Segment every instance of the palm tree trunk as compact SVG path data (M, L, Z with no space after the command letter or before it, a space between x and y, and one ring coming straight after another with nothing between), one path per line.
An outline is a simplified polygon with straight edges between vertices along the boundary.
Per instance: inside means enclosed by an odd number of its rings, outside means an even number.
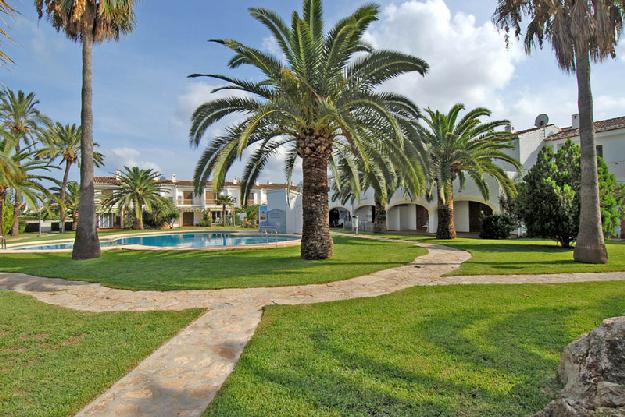
M333 255L333 243L330 233L329 221L328 178L327 168L331 149L331 143L329 138L314 133L306 136L302 142L300 153L302 157L303 177L303 193L302 197L303 213L303 226L301 244L301 257L308 260L327 259Z
M136 216L135 225L135 229L138 230L143 230L144 226L143 225L143 215L142 206L139 202L135 202L135 218Z
M226 204L222 205L222 227L226 227Z
M447 240L451 239L455 239L457 235L456 231L454 215L454 208L453 185L451 183L445 185L444 190L445 196L438 195L438 216L437 239L443 239Z
M79 209L80 219L73 248L72 258L76 260L100 257L100 246L97 231L97 224L95 203L93 147L93 124L92 101L92 65L93 27L88 27L83 30L82 42L83 74L81 123L82 129L81 139L80 192Z
M12 226L10 232L11 235L15 237L19 235L19 218L21 214L22 203L23 199L22 194L19 190L16 189L14 195L14 213ZM20 144L19 138L15 147L16 153L20 153Z
M590 263L608 263L608 258L602 228L598 181L597 158L594 137L593 108L593 101L590 78L590 62L588 50L576 54L576 70L578 85L579 128L581 149L580 226L574 256L575 261Z
M65 206L66 190L68 182L70 167L71 169L71 163L68 161L66 161L66 165L65 167L63 180L59 195L60 211L60 227L59 229L61 234L65 233L65 228L66 210Z
M387 229L386 226L387 211L386 210L385 205L376 200L375 211L376 216L374 224L374 233L385 233Z
M3 189L0 192L0 236L4 237L4 205L6 197L6 191L7 190Z

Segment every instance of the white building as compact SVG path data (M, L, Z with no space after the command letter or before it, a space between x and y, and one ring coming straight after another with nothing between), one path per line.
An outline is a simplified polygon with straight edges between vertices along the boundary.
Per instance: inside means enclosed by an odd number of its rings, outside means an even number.
M180 212L179 219L174 223L174 227L184 227L198 225L203 218L205 212L209 212L213 222L221 222L222 206L214 203L218 194L223 194L231 196L234 202L234 208L239 208L245 205L240 202L240 185L238 181L227 182L220 193L215 193L209 181L203 194L199 196L195 195L193 181L185 180L177 180L175 174L169 179L162 178L157 181L162 189L161 195L172 200ZM253 188L247 201L248 205L253 205L267 204L269 191L287 189L287 184L264 183L258 184ZM109 198L118 185L118 179L114 176L100 176L94 178L96 194L96 202L99 203ZM98 204L100 208L98 212L98 227L103 228L116 228L121 226L121 220L119 214L115 208L103 208Z
M571 127L561 128L549 123L546 115L538 115L535 128L514 132L514 148L509 151L522 165L521 177L535 164L537 156L543 146L552 146L556 149L569 139L579 144L578 116L573 114ZM423 197L412 199L406 197L399 189L392 197L387 207L386 227L391 231L410 231L428 233L435 233L437 228L437 202L435 198L430 201ZM500 199L502 192L492 178L486 178L490 185L490 198L486 202L475 185L469 178L461 192L458 183L454 184L455 212L455 221L458 232L480 232L482 216L501 212ZM610 170L620 183L625 183L625 117L611 119L595 122L597 153L603 156ZM350 224L353 216L358 216L361 229L370 230L375 219L375 200L373 190L367 190L358 201L344 205L337 201L331 202L330 207L331 211L330 216L331 225L336 226ZM512 167L504 167L512 177L516 175ZM625 237L625 219L620 233Z

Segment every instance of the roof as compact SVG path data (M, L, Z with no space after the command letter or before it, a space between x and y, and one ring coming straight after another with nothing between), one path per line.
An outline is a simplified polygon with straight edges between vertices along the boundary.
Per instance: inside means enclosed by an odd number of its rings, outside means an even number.
M535 131L537 131L544 128L554 126L553 124L548 124L550 125L540 127L536 127L527 129L520 131L514 131L513 134L516 138L517 137L520 135L521 135Z
M118 185L119 183L118 179L113 176L95 176L94 179L95 184L108 185ZM160 180L159 183L162 184L168 184L185 187L193 187L195 182L188 180L176 180L174 183L170 180ZM257 184L255 188L264 189L282 189L287 188L288 185L284 183L260 183L262 184ZM224 184L224 186L229 187L239 186L241 184L229 181ZM211 181L207 182L207 186L211 186ZM295 188L292 184L291 189Z
M620 117L614 118L595 122L594 125L596 133L620 129L625 128L625 115ZM560 132L556 134L550 136L545 139L545 141L553 141L572 138L579 136L579 129L571 127L567 127L560 130Z

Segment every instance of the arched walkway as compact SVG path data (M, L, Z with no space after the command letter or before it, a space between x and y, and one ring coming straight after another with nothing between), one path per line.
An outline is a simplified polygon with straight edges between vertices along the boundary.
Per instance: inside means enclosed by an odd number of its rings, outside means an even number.
M430 225L430 214L426 207L418 204L400 204L389 208L387 216L387 226L388 230L403 231L415 231L421 233L427 233Z
M335 228L341 228L345 225L351 222L351 216L350 212L346 209L342 207L335 207L329 210L329 221L330 227Z
M485 217L493 214L493 208L479 201L464 200L454 202L454 216L457 232L474 233L478 233L481 231L482 221Z

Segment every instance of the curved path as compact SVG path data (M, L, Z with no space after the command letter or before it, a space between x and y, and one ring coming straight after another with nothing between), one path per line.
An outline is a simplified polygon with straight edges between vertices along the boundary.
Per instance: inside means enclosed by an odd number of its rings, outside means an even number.
M7 289L32 296L43 302L78 310L99 312L118 311L182 310L192 308L208 309L206 313L161 347L94 401L78 413L76 417L173 417L200 417L234 367L245 346L251 338L260 321L263 307L270 304L306 304L378 296L415 286L466 284L558 283L607 280L625 280L625 273L595 274L564 274L533 276L502 276L442 277L470 258L470 253L436 245L419 244L430 251L409 265L377 272L369 275L332 283L289 287L158 292L154 291L133 291L113 289L90 283L34 277L21 274L0 273L0 289Z

